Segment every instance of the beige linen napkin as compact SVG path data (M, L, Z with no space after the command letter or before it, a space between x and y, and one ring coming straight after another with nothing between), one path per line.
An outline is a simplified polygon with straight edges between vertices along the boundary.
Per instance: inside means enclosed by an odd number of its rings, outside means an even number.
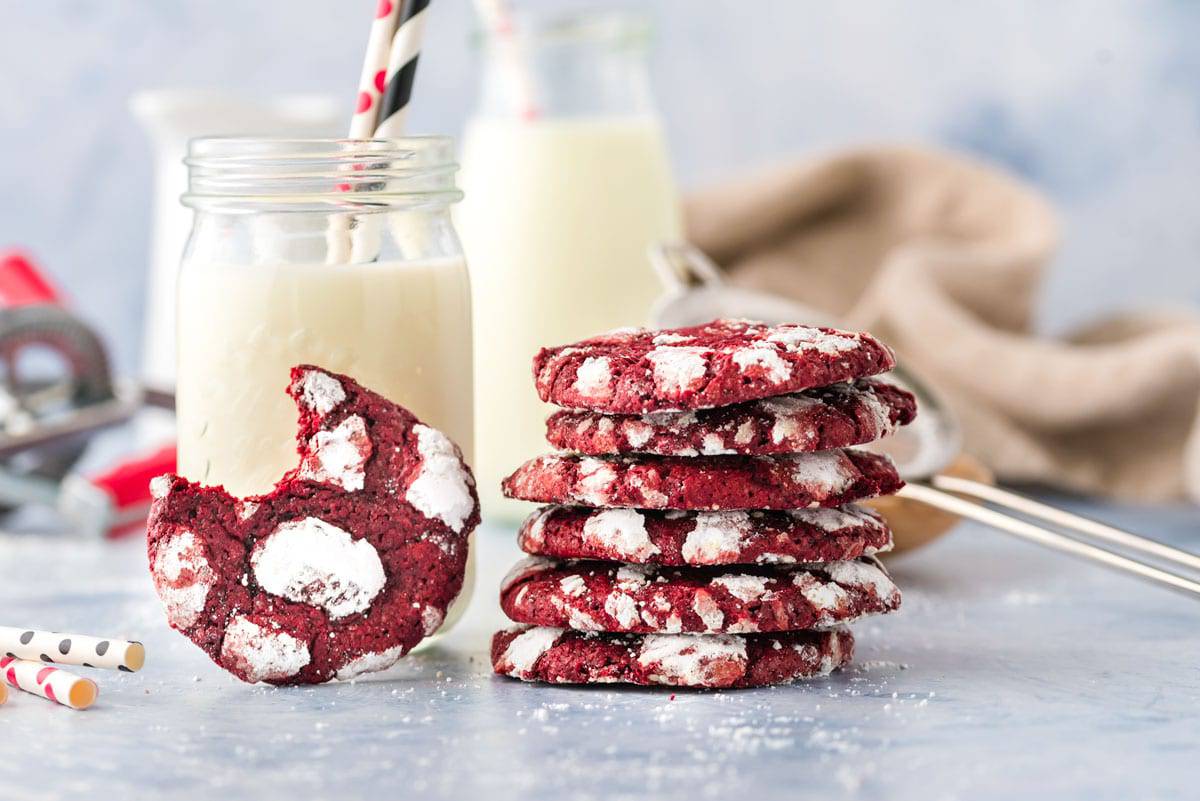
M1058 235L1054 211L1041 195L996 169L955 155L907 148L857 149L773 170L690 196L685 207L689 238L729 271L734 283L787 296L840 316L848 326L869 329L893 345L908 364L940 388L964 425L967 449L981 458L1006 482L1027 482L1139 501L1200 500L1200 316L1184 310L1126 315L1099 322L1060 340L1038 337L1030 327L1039 278L1054 253Z

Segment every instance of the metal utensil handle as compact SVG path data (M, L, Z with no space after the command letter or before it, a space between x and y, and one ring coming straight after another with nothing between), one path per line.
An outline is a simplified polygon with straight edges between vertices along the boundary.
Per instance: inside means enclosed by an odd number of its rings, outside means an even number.
M1200 582L1167 571L1095 546L1080 542L1067 536L997 512L943 491L923 484L908 483L897 496L911 499L978 522L1046 547L1080 557L1190 595L1200 599Z
M647 256L664 287L670 290L679 290L701 286L717 286L725 283L722 269L697 247L685 242L662 242L651 245L648 249Z
M933 486L939 489L971 496L1014 511L1044 520L1054 525L1073 530L1090 537L1144 553L1200 572L1200 556L1039 502L1009 491L968 479L939 475L930 479Z

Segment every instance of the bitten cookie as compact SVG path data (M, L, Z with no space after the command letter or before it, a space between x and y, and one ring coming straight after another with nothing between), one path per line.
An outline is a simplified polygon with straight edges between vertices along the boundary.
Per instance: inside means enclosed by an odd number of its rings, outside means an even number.
M889 529L879 515L862 507L851 505L835 509L816 508L785 511L663 512L629 509L594 509L558 506L544 507L527 518L519 532L519 546L527 553L563 559L590 559L673 566L703 566L737 564L783 564L848 560L889 550L892 543Z
M828 674L852 661L854 641L849 630L807 631L770 635L694 635L682 634L634 635L584 633L557 628L519 626L494 634L491 651L494 672L522 680L566 684L593 684L624 683L642 685L668 685L692 688L736 688L774 685Z
M797 325L771 326L740 320L718 320L702 326L665 330L618 330L570 345L542 349L534 359L533 370L540 399L562 407L623 414L668 410L691 410L720 406L795 392L886 372L896 364L892 351L869 334Z
M219 488L203 487L176 476L155 478L148 534L149 567L170 625L191 639L219 665L245 681L279 684L315 683L387 668L438 626L463 584L469 535L480 520L473 478L457 447L440 432L421 423L411 413L346 377L309 366L294 367L289 391L299 407L299 466L287 473L270 493L241 500Z
M765 509L785 510L817 506L831 507L896 491L904 485L891 461L884 455L847 449L771 457L733 456L688 457L637 456L597 457L557 454L542 456L525 463L503 482L503 491L508 497L543 503L597 507L626 507L644 509L715 510Z
M689 412L659 412L640 415L609 415L588 411L559 411L547 420L547 440L558 449L592 455L639 453L673 456L717 455L722 454L766 455L818 451L863 444L883 438L914 419L917 405L910 392L878 380L864 379L853 383L844 383L725 407Z
M879 563L869 559L785 568L671 568L591 562L563 562L530 556L514 567L502 584L500 601L505 614L516 622L589 631L644 633L744 633L794 631L848 622L869 615L889 612L899 607L901 599L898 589Z

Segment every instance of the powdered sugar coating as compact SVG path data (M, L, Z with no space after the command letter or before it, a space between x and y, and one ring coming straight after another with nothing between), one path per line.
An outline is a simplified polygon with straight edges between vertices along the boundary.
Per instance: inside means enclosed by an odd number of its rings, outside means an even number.
M744 602L758 601L767 591L768 578L763 576L740 574L730 574L716 577L712 580L712 584L721 587L731 594Z
M610 360L606 357L586 358L576 373L575 390L585 397L603 400L611 396L612 386L612 376L610 368Z
M638 663L649 670L651 678L661 683L684 686L706 686L716 683L722 683L721 674L744 674L747 662L746 641L729 635L653 634L645 636L637 658Z
M622 682L640 685L661 685L716 688L760 686L786 683L802 678L821 675L849 662L853 652L853 636L845 629L791 632L774 635L637 635L577 632L555 628L548 647L538 649L536 657L520 670L508 662L507 653L514 640L533 629L519 627L499 632L492 638L491 655L495 672L527 681L542 681L558 684L606 684Z
M615 560L666 565L778 564L783 563L841 561L888 551L892 544L889 529L876 512L849 504L835 509L817 508L770 512L760 511L685 512L673 510L591 509L576 507L545 507L532 514L522 526L518 538L521 549L529 553L558 558Z
M299 673L310 661L310 652L307 644L283 631L260 625L243 615L234 618L226 628L221 650L222 657L238 666L247 682L284 680Z
M500 586L501 592L505 592L515 584L537 573L553 569L557 565L557 561L538 556L528 556L515 563L502 580Z
M862 379L852 383L844 383L717 408L683 412L655 412L641 415L609 414L594 411L564 410L553 413L546 422L547 439L558 449L597 456L636 453L676 455L735 453L747 455L770 455L816 451L853 446L881 439L914 419L917 404L912 393L877 379Z
M422 460L418 475L407 488L406 500L428 517L439 519L448 525L455 533L460 533L474 510L475 502L471 492L471 480L464 467L461 456L456 446L441 432L428 426L418 424L413 428L418 440L418 447Z
M301 402L308 407L319 414L325 415L330 413L339 405L346 400L347 395L343 386L337 379L326 373L315 370L305 372L300 382Z
M152 572L157 591L164 605L168 620L172 626L183 629L189 628L194 625L205 608L210 590L216 583L216 575L207 561L203 544L191 531L184 531L159 544Z
M751 527L750 514L744 511L731 511L729 512L701 512L696 517L694 527L685 540L681 552L687 564L722 564L740 553Z
M723 574L700 568L661 568L594 562L557 563L507 584L501 593L501 608L511 620L532 625L566 627L577 630L640 633L660 633L673 630L695 633L776 632L806 629L891 611L900 605L899 593L880 595L872 583L840 585L819 565L771 568L747 566Z
M386 578L379 554L366 539L353 540L348 532L314 517L282 523L275 531L259 542L251 555L252 572L258 585L268 592L293 601L322 607L335 619L365 611L384 586Z
M582 535L584 542L597 548L609 550L620 558L642 563L658 553L658 549L650 540L646 530L644 516L635 509L604 509L588 518L583 527Z
M511 674L519 678L531 677L532 671L538 659L556 643L563 634L563 630L559 628L543 627L535 627L524 631L509 643L496 667L497 671Z
M380 652L373 652L361 655L347 663L336 671L336 678L340 680L349 680L364 674L386 670L393 666L404 654L402 646L396 646Z
M899 590L883 568L875 561L835 561L824 567L836 582L845 586L866 589L881 598L899 600Z
M880 454L848 449L768 458L744 456L680 457L634 456L601 458L564 454L544 455L524 464L502 483L507 497L545 503L614 508L700 510L785 509L838 505L898 490L903 484L889 458Z
M363 490L365 479L365 467L371 453L371 446L364 420L356 414L343 420L332 430L318 430L311 439L309 444L310 452L301 464L299 477L320 482L333 484L349 491Z
M534 359L534 375L540 398L563 407L627 414L668 409L706 409L877 374L894 366L894 355L870 335L791 325L770 326L741 320L717 320L705 325L664 331L633 331L621 337L601 336L567 346L543 349ZM587 379L580 383L577 376L586 359L609 358L612 389L601 398L589 394L593 383Z
M661 346L648 353L646 358L651 362L655 387L666 396L677 396L691 389L704 379L707 369L707 361L705 357L710 353L710 349L685 346Z

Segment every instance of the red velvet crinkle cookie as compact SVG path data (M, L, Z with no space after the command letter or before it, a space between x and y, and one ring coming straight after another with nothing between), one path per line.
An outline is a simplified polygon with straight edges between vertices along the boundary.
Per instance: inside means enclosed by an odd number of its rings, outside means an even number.
M849 622L864 616L889 612L900 606L901 594L881 565L870 558L784 568L744 567L733 569L656 567L595 562L564 562L529 556L513 568L501 586L501 608L515 622L588 631L632 633L743 633L795 631Z
M762 399L724 407L688 412L660 412L637 415L610 415L589 411L559 411L547 419L547 440L558 449L593 455L640 453L675 456L734 454L763 455L818 451L857 445L881 439L914 419L917 405L912 393L882 381L867 379L807 390L802 393Z
M668 330L627 329L615 331L570 345L543 349L534 358L533 371L540 399L562 407L623 414L668 410L695 410L785 394L882 373L895 366L893 352L869 334L789 324L774 326L739 320L716 320L706 325Z
M737 564L782 564L847 560L890 550L893 541L888 527L877 513L852 504L836 509L819 508L784 511L732 511L710 512L652 511L629 509L597 509L557 506L544 507L528 517L519 531L519 546L527 553L562 559L590 559L673 566L703 566Z
M774 509L783 510L819 506L830 507L898 491L903 485L889 457L864 451L848 449L769 457L737 456L682 457L648 456L601 457L555 454L535 458L520 467L502 483L507 497L552 504L652 509L705 510Z
M218 487L201 487L175 475L155 478L148 534L149 569L171 626L189 637L219 665L247 682L282 684L317 683L387 668L440 625L447 609L462 588L470 534L480 520L473 478L458 449L444 434L419 422L411 413L346 377L309 366L294 367L288 391L299 405L299 466L285 474L270 494L238 500Z
M770 635L716 635L670 634L633 635L582 633L559 628L519 626L494 634L490 655L495 673L523 680L563 684L597 684L620 683L698 688L737 688L775 685L828 674L850 663L855 642L849 630L802 631Z

